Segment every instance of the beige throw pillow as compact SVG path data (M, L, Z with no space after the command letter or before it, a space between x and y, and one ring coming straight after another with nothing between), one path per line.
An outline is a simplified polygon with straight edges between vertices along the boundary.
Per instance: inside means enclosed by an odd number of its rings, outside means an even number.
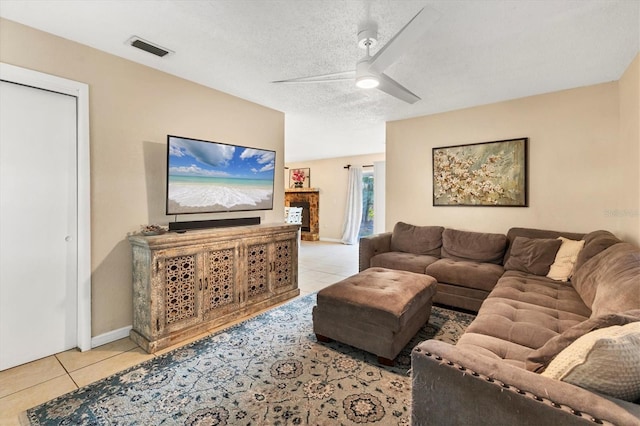
M547 277L556 280L566 282L572 276L577 258L585 243L584 240L577 241L568 239L563 237L558 237L562 242L561 246L556 254L554 262L550 267Z
M579 338L565 349L553 359L545 371L541 375L547 377L564 381L594 391L628 401L634 401L640 398L640 322L634 322L621 326L613 326L593 331Z

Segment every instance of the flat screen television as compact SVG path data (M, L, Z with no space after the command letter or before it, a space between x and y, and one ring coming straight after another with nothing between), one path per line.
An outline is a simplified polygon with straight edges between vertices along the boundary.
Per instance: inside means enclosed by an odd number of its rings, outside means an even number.
M167 215L263 210L273 209L275 151L259 149L229 144L168 135L167 140L167 178L166 209Z

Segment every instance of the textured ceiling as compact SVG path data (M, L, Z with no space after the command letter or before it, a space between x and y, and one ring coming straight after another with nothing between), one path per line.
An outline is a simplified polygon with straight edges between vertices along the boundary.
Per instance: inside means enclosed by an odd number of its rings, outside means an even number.
M286 162L380 152L384 152L384 121L436 113L559 90L617 80L639 51L640 0L476 0L454 1L396 0L263 0L73 1L0 0L1 16L255 102L286 113ZM410 19L425 5L427 13L439 14L439 19L424 32L423 38L385 72L423 99L412 106L379 91L358 89L351 82L287 85L270 83L278 80L351 70L364 53L357 46L356 34L359 22L369 19L378 23L379 49ZM134 34L176 52L162 59L130 47L125 42Z

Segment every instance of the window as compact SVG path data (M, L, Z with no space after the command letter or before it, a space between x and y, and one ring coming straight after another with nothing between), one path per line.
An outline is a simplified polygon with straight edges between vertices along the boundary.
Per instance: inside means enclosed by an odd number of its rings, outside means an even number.
M360 237L368 236L373 234L374 224L374 176L373 171L367 171L362 174L363 186L363 202L362 217L360 225L359 236Z

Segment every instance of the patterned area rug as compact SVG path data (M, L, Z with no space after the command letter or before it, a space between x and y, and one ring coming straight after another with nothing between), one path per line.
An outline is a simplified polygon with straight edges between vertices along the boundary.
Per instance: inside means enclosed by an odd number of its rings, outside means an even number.
M454 343L475 316L434 307L429 322L398 356L394 368L378 365L376 356L340 343L318 343L312 331L311 313L317 297L313 294L298 299L226 330L183 347L48 402L27 411L29 421L35 425L336 425L360 425L370 423L382 425L410 425L410 351L418 342L432 338Z

